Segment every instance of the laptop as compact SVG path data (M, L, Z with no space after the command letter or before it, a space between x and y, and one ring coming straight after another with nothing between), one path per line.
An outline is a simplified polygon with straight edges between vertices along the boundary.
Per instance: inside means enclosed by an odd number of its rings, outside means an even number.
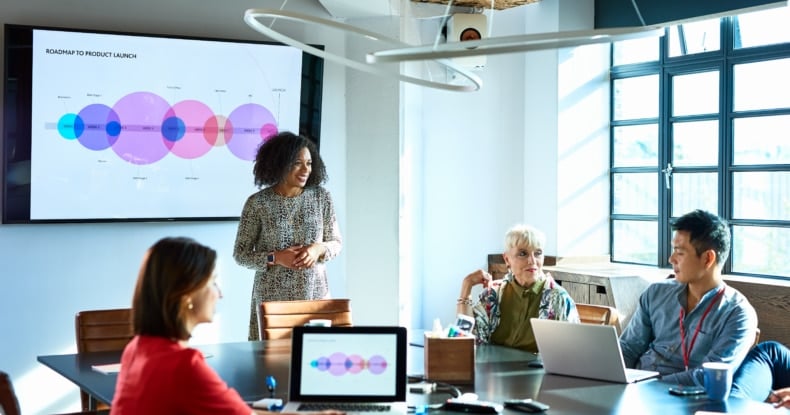
M379 414L406 414L407 373L407 331L405 327L384 326L318 327L314 326L294 327L292 335L292 349L289 384L289 400L281 412L313 412L329 409L341 410L350 414L354 413L375 412Z
M660 376L658 372L626 368L615 327L611 325L600 325L532 318L531 324L545 372L555 374L593 379L619 383L632 383Z

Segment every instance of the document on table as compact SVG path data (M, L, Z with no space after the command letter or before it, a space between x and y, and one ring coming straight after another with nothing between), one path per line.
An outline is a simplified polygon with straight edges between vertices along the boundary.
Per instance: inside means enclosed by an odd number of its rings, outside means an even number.
M105 374L119 373L121 367L121 363L111 363L113 364L92 365L92 369L98 372Z

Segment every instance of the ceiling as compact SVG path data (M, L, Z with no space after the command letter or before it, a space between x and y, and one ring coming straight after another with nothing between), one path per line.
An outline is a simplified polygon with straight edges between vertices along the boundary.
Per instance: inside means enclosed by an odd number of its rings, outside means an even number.
M463 8L466 12L469 8L490 9L492 5L492 0L410 0L354 0L317 0L334 18L359 18L389 16L400 16L405 6L409 6L411 15L419 17L443 16L447 10L447 4L451 3L452 11L458 11ZM500 10L536 2L541 0L493 0L493 9Z
M595 29L640 26L665 25L723 16L773 7L783 7L788 5L788 0L609 0L594 0L595 8L595 20L594 25ZM440 17L447 14L478 12L482 9L490 9L493 1L495 10L500 10L539 2L540 0L310 0L319 2L332 17L339 18L356 18L394 16L402 16L408 9L408 15L415 18ZM452 5L451 10L447 10L448 2Z

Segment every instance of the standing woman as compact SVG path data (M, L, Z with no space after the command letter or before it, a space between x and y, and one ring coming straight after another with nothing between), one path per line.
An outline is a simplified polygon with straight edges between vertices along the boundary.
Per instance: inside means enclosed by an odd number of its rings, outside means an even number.
M342 247L341 237L330 193L320 185L327 180L325 165L312 141L289 132L282 132L270 138L258 149L253 170L256 187L265 187L249 197L242 210L233 253L237 264L256 270L251 299L249 330L249 340L258 340L257 308L262 301L323 299L330 296L324 263L338 255Z

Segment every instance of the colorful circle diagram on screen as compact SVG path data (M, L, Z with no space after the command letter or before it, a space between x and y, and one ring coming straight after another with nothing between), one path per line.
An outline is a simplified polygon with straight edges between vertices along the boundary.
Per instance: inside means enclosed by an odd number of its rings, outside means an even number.
M278 132L277 123L271 112L262 105L250 103L237 107L227 117L215 114L206 104L195 100L185 100L172 105L158 95L147 92L134 92L123 97L112 107L102 104L90 104L76 114L71 113L63 115L57 123L58 132L64 139L77 141L86 148L95 151L111 149L122 159L136 165L152 164L171 154L184 159L197 159L217 147L225 147L237 158L247 161L254 160L258 147L270 137Z
M336 376L341 376L347 374L356 374L366 370L372 374L377 375L384 373L388 366L386 359L379 355L374 355L366 360L360 356L355 354L349 355L343 353L337 352L329 356L322 356L310 362L310 366L320 371L324 371Z

